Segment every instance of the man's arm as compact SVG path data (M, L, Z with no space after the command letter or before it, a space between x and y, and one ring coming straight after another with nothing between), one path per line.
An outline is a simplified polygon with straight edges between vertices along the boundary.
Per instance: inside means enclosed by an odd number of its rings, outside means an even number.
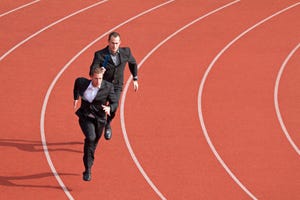
M129 68L134 80L137 80L138 72L137 64L136 60L132 54L130 48L127 48L128 58L128 64Z
M79 90L80 78L77 78L74 83L73 92L73 100L74 98L73 104L73 108L76 109L78 104L78 100L80 95Z
M132 54L130 48L128 48L129 55L128 64L130 71L133 77L133 82L134 90L137 91L138 89L138 68L136 60Z
M95 70L95 68L100 66L100 62L101 62L99 55L97 52L95 52L94 57L92 63L90 67L89 75L91 75L93 70L94 68Z

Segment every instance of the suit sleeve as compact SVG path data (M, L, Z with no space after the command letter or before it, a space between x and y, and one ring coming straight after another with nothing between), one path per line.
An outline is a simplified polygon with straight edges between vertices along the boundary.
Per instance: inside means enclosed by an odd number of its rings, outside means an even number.
M79 85L78 87L79 83L78 85L79 79L80 78L77 78L74 83L73 92L73 98L74 100L78 100L79 98Z
M90 67L89 75L91 75L93 70L94 68L95 70L95 68L100 66L101 60L99 56L101 54L99 54L96 52L95 51L94 57L92 63Z
M128 61L128 65L131 73L133 77L133 80L137 80L138 78L138 71L137 64L136 60L132 54L130 48L128 48L129 57Z
M83 85L85 82L85 80L89 80L88 79L81 77L80 77L76 79L74 83L73 94L73 96L74 100L78 100L80 96L82 96Z

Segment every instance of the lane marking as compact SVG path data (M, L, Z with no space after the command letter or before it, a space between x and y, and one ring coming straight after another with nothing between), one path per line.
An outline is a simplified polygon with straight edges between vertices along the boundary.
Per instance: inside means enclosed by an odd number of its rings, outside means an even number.
M1 61L7 56L19 47L28 41L44 31L56 25L61 22L65 21L65 20L83 12L89 9L99 5L108 1L109 0L103 0L84 8L77 11L69 15L58 20L43 28L31 35L19 43L17 44L5 53L0 57L0 61Z
M122 95L120 107L120 117L123 136L127 147L133 160L137 167L148 183L158 195L161 199L165 200L166 199L153 183L148 176L140 164L136 156L135 155L128 138L128 135L126 130L124 112L124 108L126 96L130 83L132 80L132 76L130 76L125 85ZM227 7L240 1L236 0L210 12L200 17L188 24L179 29L175 32L169 36L155 47L143 58L138 67L139 69L147 59L161 46L169 40L180 32L189 27L195 23Z
M70 200L74 200L74 199L67 187L65 185L57 172L55 167L51 159L50 153L49 153L47 144L46 139L44 128L45 115L47 103L52 89L53 89L54 85L58 78L54 80L56 81L54 82L53 82L48 90L45 98L44 101L41 112L40 124L40 128L41 140L44 152L45 155L49 166L54 176L66 195L69 199ZM40 33L53 26L75 15L83 12L91 8L101 4L109 0L104 0L91 5L83 9L77 11L72 14L65 17L47 26L29 37L14 47L9 53L13 50L20 46L27 41ZM58 75L61 76L62 72Z
M230 176L241 188L245 192L253 199L257 199L239 180L231 171L229 168L222 159L215 148L210 138L205 125L202 110L202 95L205 82L208 75L210 71L213 67L216 62L226 50L238 40L252 30L258 26L269 20L274 17L286 11L299 5L300 1L286 8L281 10L270 16L262 20L256 24L246 30L239 35L222 49L213 60L205 72L200 85L198 95L198 110L200 123L203 130L203 133L212 151L217 159L226 171Z
M166 2L147 10L133 17L118 25L106 32L86 46L78 53L61 69L53 80L48 89L44 99L42 108L41 112L40 125L40 129L41 139L44 151L45 154L49 165L53 174L57 180L59 184L67 196L70 200L74 200L70 192L66 186L64 184L56 170L50 156L48 149L46 140L44 127L45 119L45 115L48 101L52 91L56 83L61 76L64 72L71 64L73 62L84 52L90 47L105 36L117 28L118 28L132 21L137 18L150 12L158 8L174 1L176 0L171 0Z
M295 144L288 131L283 121L280 111L278 100L278 91L281 77L286 66L290 59L293 55L300 47L300 43L292 50L284 61L278 73L275 85L274 94L274 101L277 117L284 133L289 142L298 155L300 155L300 151L299 147Z
M33 1L29 3L23 5L11 10L6 12L2 14L0 14L0 18L11 13L21 9L29 6L40 1L41 0L37 0Z

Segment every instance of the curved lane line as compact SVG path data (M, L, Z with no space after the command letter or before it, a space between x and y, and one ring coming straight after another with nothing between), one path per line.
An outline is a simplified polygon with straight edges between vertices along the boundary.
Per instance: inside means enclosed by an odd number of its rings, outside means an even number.
M1 61L12 52L19 47L34 37L46 30L63 21L78 14L83 12L87 10L103 3L107 2L109 0L104 0L99 2L98 2L87 7L79 10L69 15L58 20L43 28L31 35L16 45L0 57L0 61Z
M6 12L2 14L0 14L0 18L4 16L9 14L10 13L14 12L21 9L31 5L40 1L41 0L35 0L35 1L25 4L14 9Z
M208 75L210 71L216 62L226 50L238 40L252 30L258 26L269 20L274 17L282 13L299 5L300 3L300 2L298 2L286 8L281 10L259 22L245 31L239 35L222 49L213 60L210 64L205 73L200 84L198 96L198 110L200 123L203 130L203 133L212 151L217 159L226 171L231 177L251 198L256 200L257 198L245 187L231 171L229 168L222 159L216 150L210 138L205 125L202 110L202 95L205 82Z
M70 193L70 192L61 179L54 166L49 153L47 145L46 140L44 129L44 123L46 106L45 102L44 102L41 113L40 125L41 139L42 144L45 155L49 166L54 176L65 193L70 200L74 199ZM53 23L47 26L29 37L28 38L17 45L2 57L0 58L2 59L11 52L15 49L34 37L40 33L61 22L75 15L83 12L89 9L105 2L109 0L104 0L91 5L87 7L77 11ZM48 96L50 95L49 90L46 95L47 99L49 98ZM54 88L54 85L50 85Z
M283 121L280 111L278 100L278 90L280 82L280 81L283 71L285 68L288 62L293 55L300 47L300 42L290 53L284 61L281 67L277 76L274 92L274 102L277 116L280 123L282 129L286 137L291 145L297 153L299 155L300 155L300 151L299 147L295 144L293 140L290 136Z
M129 141L128 136L125 125L124 108L126 96L130 83L132 80L132 76L130 76L130 77L127 81L123 92L120 107L120 117L123 136L127 147L133 160L137 167L148 183L161 199L165 200L166 199L153 183L148 176L140 164L137 158L134 153ZM236 0L236 1L229 3L202 16L193 21L179 29L175 32L169 36L155 47L143 58L138 67L140 68L143 64L156 50L170 39L176 35L180 32L189 27L195 23L227 7L240 1Z
M47 161L54 176L65 193L70 200L74 200L70 192L64 184L56 170L50 156L47 145L44 127L45 117L46 110L48 101L52 91L56 83L61 76L64 72L71 64L73 62L84 52L91 46L106 35L117 28L118 28L141 16L146 14L158 8L174 1L176 0L171 0L166 2L147 10L129 19L115 27L111 29L86 46L69 61L58 73L50 85L45 96L41 112L40 125L40 129L41 139L44 151Z

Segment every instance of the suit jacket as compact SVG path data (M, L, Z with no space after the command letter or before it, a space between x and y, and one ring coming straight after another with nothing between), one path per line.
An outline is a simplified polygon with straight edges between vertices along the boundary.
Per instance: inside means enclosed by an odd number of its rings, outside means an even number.
M94 115L98 121L105 123L106 121L106 114L101 105L106 105L108 101L111 109L110 111L111 113L115 111L116 110L118 106L118 102L115 94L113 84L103 80L95 98L94 99L91 103L83 99L82 99L80 108L76 111L76 115L81 118L85 118L86 117L90 114ZM85 91L88 87L91 81L91 80L81 77L76 79L74 85L73 94L74 100L78 100L80 98L78 97L83 97Z
M96 52L95 52L94 56L93 61L90 67L90 74L93 69L100 66L103 66L103 64L107 55L108 55L108 60L106 68L106 72L104 74L103 79L107 81L111 82L116 86L123 86L124 78L124 70L127 62L131 73L134 78L134 80L137 80L137 76L138 70L136 61L131 52L130 48L126 47L120 47L119 50L119 56L120 64L116 66L115 65L112 60L110 56L109 48L108 46L103 49Z

